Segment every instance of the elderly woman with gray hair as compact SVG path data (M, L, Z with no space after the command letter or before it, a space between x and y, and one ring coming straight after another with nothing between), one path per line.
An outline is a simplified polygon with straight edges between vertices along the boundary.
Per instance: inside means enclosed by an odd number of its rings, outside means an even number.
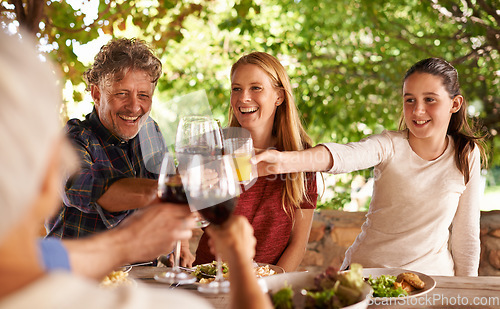
M209 304L197 296L181 290L148 289L140 284L136 287L122 287L115 289L103 289L87 277L96 277L82 269L75 271L46 271L39 252L39 229L45 219L54 213L60 201L60 192L64 176L75 171L77 161L72 149L64 139L58 116L61 100L55 76L48 63L41 62L28 35L22 35L23 41L19 40L18 35L10 36L1 30L0 35L0 141L2 148L0 152L0 273L0 308L152 308L163 307L210 308ZM270 306L269 301L259 288L256 278L248 275L253 272L250 265L255 248L248 244L255 244L249 223L236 217L227 228L240 231L236 233L213 231L216 248L235 265L244 265L231 275L237 281L232 290L233 306L241 308L243 304L255 308ZM91 238L73 241L68 249L71 262L75 262L74 255L84 247L100 252L99 256L111 255L113 251L97 246L102 243ZM127 224L123 224L122 231L128 229L142 219L132 216ZM177 233L184 233L184 237L192 236L186 224L176 228ZM231 240L248 246L220 247ZM120 232L120 228L103 233L104 237ZM169 204L162 204L153 209L167 208ZM191 220L188 212L181 221ZM148 216L145 208L142 216Z

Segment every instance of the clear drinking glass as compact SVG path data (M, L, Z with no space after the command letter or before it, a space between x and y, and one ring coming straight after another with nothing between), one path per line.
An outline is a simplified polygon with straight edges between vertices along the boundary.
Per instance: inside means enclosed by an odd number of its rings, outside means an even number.
M176 136L175 148L177 153L180 155L181 161L191 155L214 156L218 156L223 154L224 142L222 130L219 121L211 116L199 115L183 116L178 125ZM201 218L197 222L197 226L201 228L208 226L209 222Z
M175 157L172 153L166 153L164 156L161 167L158 183L158 196L161 201L172 203L179 204L179 207L188 207L188 201L182 182L180 175L178 172ZM197 279L195 276L181 271L179 267L180 265L180 259L181 241L177 240L175 246L173 267L164 272L155 279L172 284L187 284L194 283Z
M221 128L217 120L209 116L187 116L182 117L178 125L176 136L175 149L177 153L198 154L208 156L223 155L224 142Z
M249 184L251 180L257 177L257 169L255 165L251 164L250 160L255 154L253 145L253 141L251 137L237 137L233 138L225 139L224 146L225 154L229 154L232 156L234 163L238 179L239 182L244 185Z

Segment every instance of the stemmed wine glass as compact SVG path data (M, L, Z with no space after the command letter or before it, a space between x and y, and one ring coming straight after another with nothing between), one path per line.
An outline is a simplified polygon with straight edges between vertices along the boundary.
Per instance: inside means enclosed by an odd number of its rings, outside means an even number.
M209 116L183 116L178 125L176 136L175 149L177 153L197 154L214 156L215 155L223 155L224 141L221 128L217 120Z
M223 154L224 144L224 140L222 130L218 120L206 115L193 115L182 117L178 125L176 136L175 149L181 158L186 158L190 155L214 156ZM198 227L202 228L208 226L209 222L200 218L197 222Z
M182 179L185 187L191 209L196 209L210 224L217 225L221 225L229 219L237 203L240 192L240 187L234 165L232 156L228 155L222 156L209 156L196 154L198 155L189 155L183 160L186 164L186 170L181 171ZM199 292L206 293L227 293L229 290L229 282L224 280L222 272L222 262L220 256L217 254L217 271L215 280L207 284L197 286Z
M166 202L179 204L180 207L182 203L188 205L188 200L184 189L180 175L177 168L176 159L172 153L167 152L163 158L160 171L158 183L158 196L161 201ZM180 265L180 259L181 241L177 240L175 245L174 260L173 266L167 271L160 274L155 277L156 280L172 284L188 284L193 283L198 279L194 276L181 271L179 267Z

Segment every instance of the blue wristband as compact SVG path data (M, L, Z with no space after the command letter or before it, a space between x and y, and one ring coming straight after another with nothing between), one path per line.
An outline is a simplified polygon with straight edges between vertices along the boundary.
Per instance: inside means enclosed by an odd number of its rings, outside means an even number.
M43 265L46 271L62 270L71 271L71 269L69 261L69 257L67 251L59 238L52 238L47 238L39 240L39 246L41 254Z

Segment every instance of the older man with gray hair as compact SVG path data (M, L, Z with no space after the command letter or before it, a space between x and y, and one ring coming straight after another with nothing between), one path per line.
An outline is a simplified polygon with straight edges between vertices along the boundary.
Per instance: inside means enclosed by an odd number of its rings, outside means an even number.
M62 205L57 214L46 225L48 236L64 238L79 238L115 227L134 211L157 201L157 184L158 172L165 146L161 132L154 120L149 117L155 88L162 71L162 65L149 47L142 40L121 38L115 39L104 45L96 56L93 65L83 74L94 102L94 110L82 121L75 119L69 120L66 126L67 135L72 142L80 158L81 167L79 172L67 181Z

